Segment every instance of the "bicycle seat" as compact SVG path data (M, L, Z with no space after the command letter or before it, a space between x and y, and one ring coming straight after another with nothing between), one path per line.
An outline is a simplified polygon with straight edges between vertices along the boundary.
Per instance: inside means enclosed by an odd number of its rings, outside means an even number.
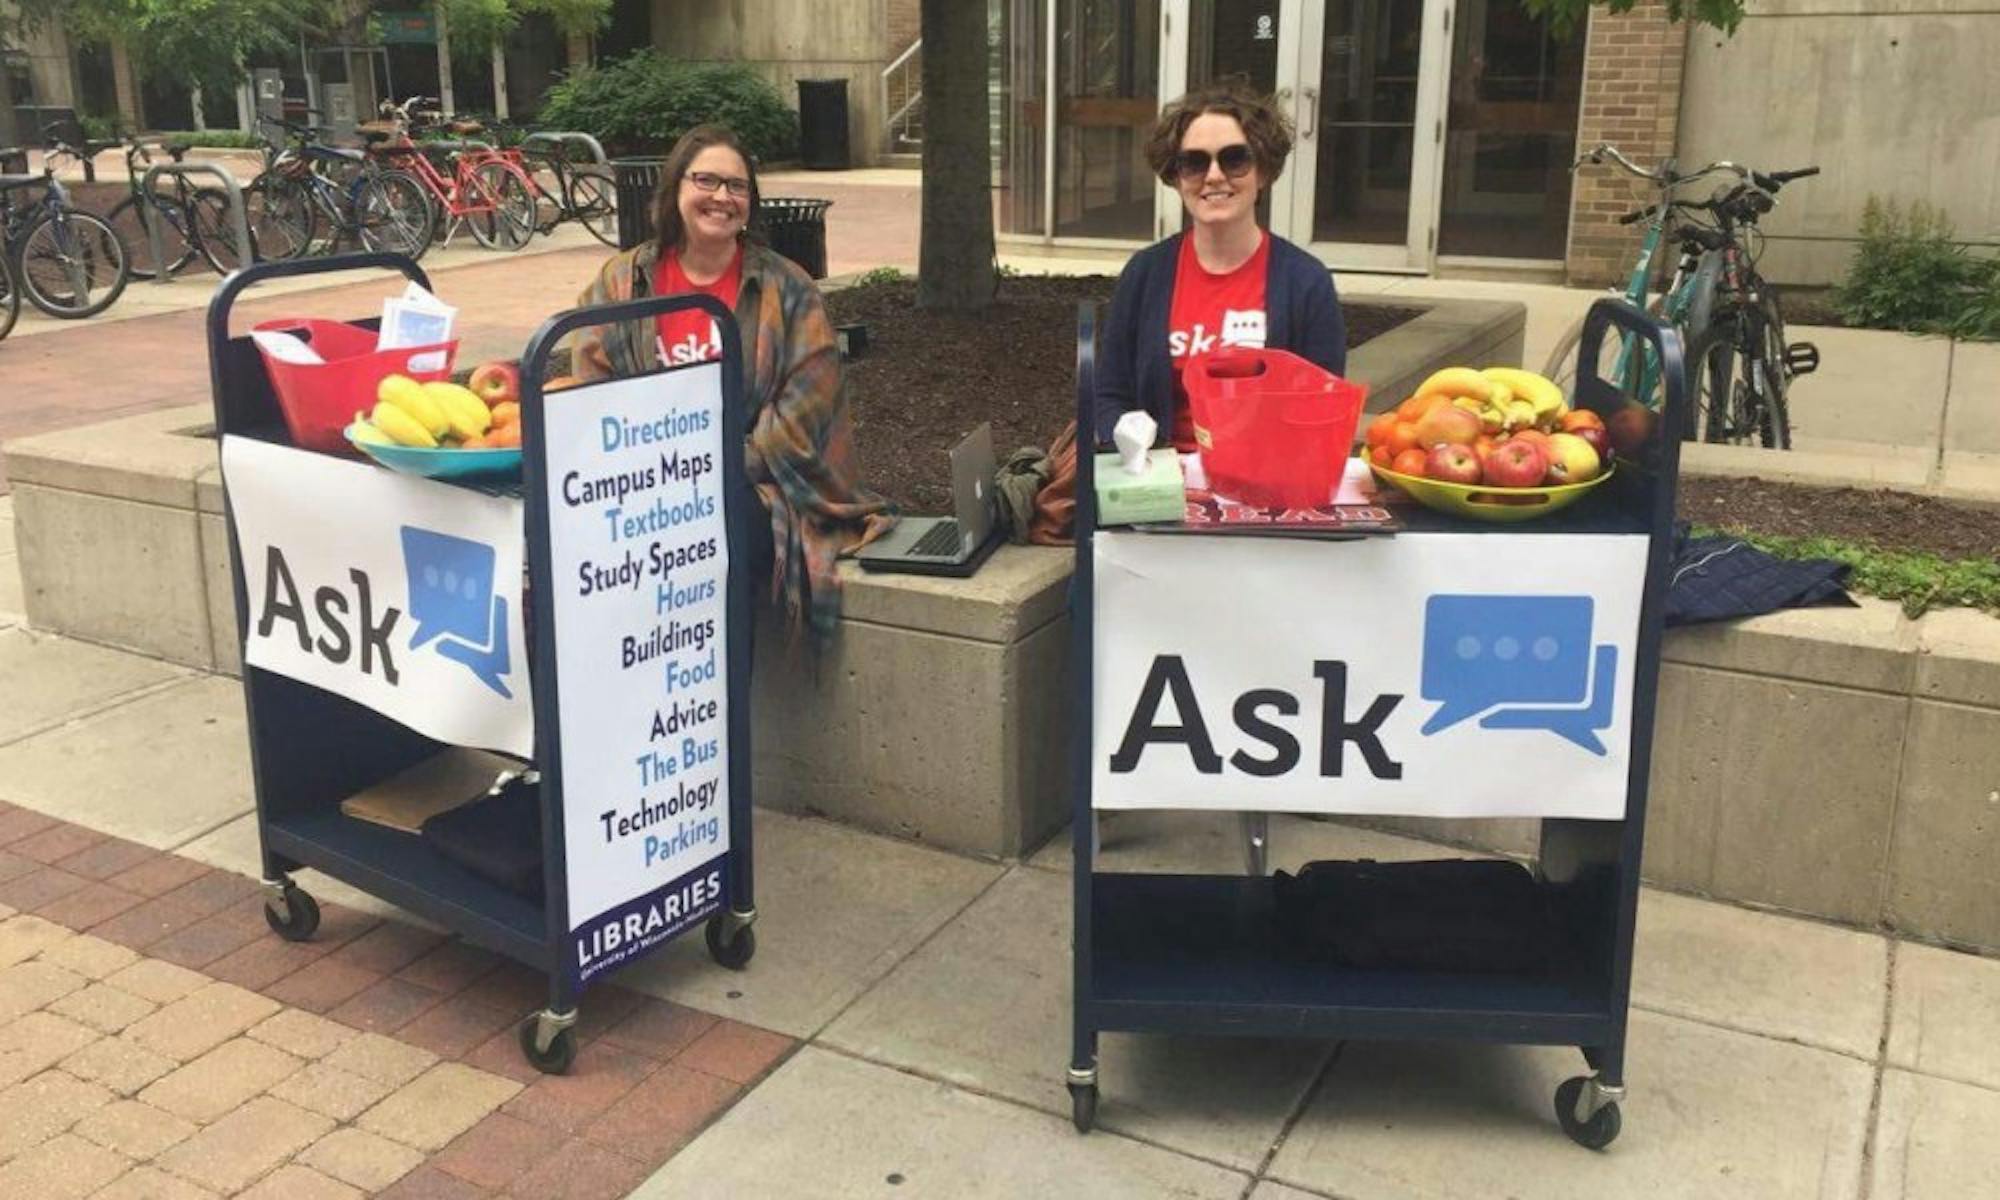
M44 176L39 174L0 174L0 191L4 191L44 182Z
M465 119L467 120L455 120L448 122L446 127L452 132L465 136L471 136L483 132L485 128L482 123L476 120Z
M419 148L426 152L447 153L463 152L474 147L474 143L463 140L453 139L434 139L419 143Z
M321 145L315 145L311 148L314 153L323 157L336 158L356 162L365 161L367 155L361 150L352 148Z

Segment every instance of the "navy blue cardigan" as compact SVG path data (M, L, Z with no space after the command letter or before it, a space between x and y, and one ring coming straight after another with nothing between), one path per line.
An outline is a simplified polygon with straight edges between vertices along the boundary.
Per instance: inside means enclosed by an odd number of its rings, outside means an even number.
M1112 426L1122 413L1141 407L1155 418L1164 439L1173 430L1176 404L1168 346L1170 309L1183 234L1177 234L1135 254L1121 274L1105 324L1095 366L1096 435L1099 444L1109 443ZM1310 254L1272 234L1266 287L1267 347L1293 352L1337 374L1344 374L1346 350L1344 323L1329 269Z

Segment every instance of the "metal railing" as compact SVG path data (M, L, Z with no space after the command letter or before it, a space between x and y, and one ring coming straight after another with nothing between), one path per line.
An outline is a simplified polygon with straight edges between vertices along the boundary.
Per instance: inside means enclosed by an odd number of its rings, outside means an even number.
M146 171L142 184L142 193L148 197L154 196L154 183L164 174L182 178L197 174L211 176L220 182L225 192L229 209L229 232L237 248L239 266L248 266L256 260L248 226L246 207L240 186L232 174L217 164L202 162L176 162L151 165ZM153 278L156 284L169 283L172 272L165 269L166 259L160 217L155 204L148 202L138 206L146 231L153 263L160 265Z
M536 142L549 142L556 154L564 154L568 145L573 142L583 145L590 153L592 162L601 165L608 161L599 139L588 133L575 131L539 131L527 135L520 144L521 151L528 152Z
M884 122L883 126L885 149L893 153L899 144L921 144L922 136L918 125L922 110L921 37L913 42L882 71L879 82Z

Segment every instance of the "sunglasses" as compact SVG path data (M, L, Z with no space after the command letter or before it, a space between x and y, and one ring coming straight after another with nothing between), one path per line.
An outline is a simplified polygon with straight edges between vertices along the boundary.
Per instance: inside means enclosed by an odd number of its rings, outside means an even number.
M686 175L685 179L700 191L711 194L724 187L730 196L744 199L750 195L751 185L749 179L737 177L727 177L707 172L697 172Z
M1182 150L1175 155L1172 166L1182 181L1195 181L1206 177L1212 162L1220 167L1226 178L1235 179L1243 177L1255 166L1255 157L1249 145L1240 143L1223 147L1212 156L1208 151L1197 149Z

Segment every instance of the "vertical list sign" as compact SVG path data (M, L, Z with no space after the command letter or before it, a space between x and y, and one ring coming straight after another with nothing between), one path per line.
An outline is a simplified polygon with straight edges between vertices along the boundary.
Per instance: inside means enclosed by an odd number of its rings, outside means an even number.
M721 906L729 832L726 613L728 553L722 489L722 375L719 365L708 365L566 390L546 404L547 482L560 715L562 788L573 976L581 983L668 939Z

